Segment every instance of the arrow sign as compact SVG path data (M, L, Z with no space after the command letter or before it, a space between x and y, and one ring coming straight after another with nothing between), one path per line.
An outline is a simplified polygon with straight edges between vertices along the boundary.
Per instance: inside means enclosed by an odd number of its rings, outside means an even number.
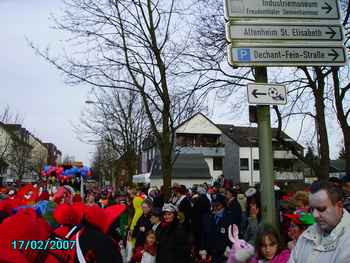
M286 87L282 85L268 84L248 84L247 89L248 98L248 102L251 104L255 104L276 105L285 105L287 102L287 96Z
M330 40L334 40L334 36L335 37L337 33L336 32L333 28L329 26L328 29L330 30L328 31L324 34L330 35Z
M308 66L338 66L345 65L347 61L347 54L345 48L341 46L310 45L299 45L295 44L291 45L275 45L268 43L255 44L239 43L236 45L229 45L228 50L230 64L236 66L299 66L303 65Z
M254 41L265 40L281 40L304 41L327 41L338 42L339 46L343 44L343 35L342 26L339 24L334 24L334 21L327 21L324 23L308 22L304 23L296 22L291 23L285 22L276 22L271 20L266 22L250 21L229 21L226 25L226 37L229 42L240 40L250 40Z
M330 13L333 9L332 5L331 7L326 1L324 4L325 5L321 7L321 9L326 10L326 14Z
M332 48L331 53L328 54L329 57L333 57L333 60L331 61L336 61L339 56L339 54L334 48L333 50Z
M299 18L310 19L319 19L323 20L327 19L336 20L340 19L339 5L338 0L323 0L325 1L317 0L225 0L225 16L227 20L238 18L286 18L295 19Z
M258 89L254 89L252 93L252 95L256 98L258 98L260 96L265 96L268 94L266 93L260 93L259 94Z

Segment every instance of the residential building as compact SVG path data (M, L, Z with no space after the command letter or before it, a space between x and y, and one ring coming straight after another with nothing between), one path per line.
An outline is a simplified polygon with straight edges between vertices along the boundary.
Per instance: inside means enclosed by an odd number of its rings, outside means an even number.
M30 144L30 133L24 128L18 124L6 124L2 123L2 127L4 131L5 137L5 144L7 148L6 153L5 160L8 165L5 174L3 178L3 182L14 182L20 178L24 178L28 177L31 171L30 154L33 148Z
M334 177L341 178L346 175L346 160L344 159L338 159L336 160L331 160L330 163L330 171L329 175L330 177Z
M214 123L201 113L198 113L176 127L176 139L173 156L174 161L173 166L173 182L188 185L199 184L215 180L222 174L235 183L248 183L252 185L260 182L259 153L257 134L257 128L253 127L239 127L232 125L222 125ZM278 142L276 138L277 130L273 130L274 177L280 181L296 181L304 179L302 166L296 157L289 151L283 148ZM144 141L142 150L141 161L141 173L150 173L151 184L156 185L162 185L162 180L159 150L150 136ZM302 154L304 148L286 134L282 132L282 135L285 140L293 141Z
M49 149L46 145L52 145L56 147L52 144L45 144L38 138L33 135L25 128L18 124L7 124L0 122L0 183L8 183L15 182L19 179L23 182L35 182L39 180L41 169L48 163L49 155ZM56 160L60 159L61 153L55 148L55 156Z
M44 143L44 144L48 151L47 164L53 166L58 165L62 163L62 154L60 150L59 150L55 144L51 143Z
M226 155L224 161L224 173L225 177L230 179L237 183L249 183L251 186L261 182L260 181L259 152L258 143L258 131L257 127L242 127L231 125L216 125L224 132L223 141L225 143ZM273 159L274 175L276 181L304 181L303 167L304 167L301 161L294 155L280 144L277 139L277 129L272 127L272 139ZM283 132L282 132L281 136L287 141L294 143L297 149L303 154L304 148Z

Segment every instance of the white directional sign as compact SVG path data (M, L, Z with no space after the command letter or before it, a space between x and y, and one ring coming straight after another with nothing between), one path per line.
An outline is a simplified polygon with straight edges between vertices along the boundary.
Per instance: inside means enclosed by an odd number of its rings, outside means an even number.
M229 42L237 40L279 40L308 41L324 41L339 42L341 46L343 39L343 35L342 26L339 24L334 24L334 21L329 21L321 24L319 23L306 22L302 23L298 22L291 23L285 22L270 22L263 23L255 21L229 21L226 25L226 29L227 39Z
M289 18L318 19L340 19L340 16L338 0L225 0L225 15L226 19L243 18Z
M229 45L228 50L229 64L236 66L299 66L303 65L310 66L340 66L346 64L347 60L347 57L345 48L341 46L323 45L298 45L296 44L288 46L279 45L275 45L267 43L255 44L249 44L239 43L235 45Z
M248 84L247 89L248 98L248 102L251 104L255 104L276 105L285 105L287 102L287 96L286 87L282 85L264 84Z

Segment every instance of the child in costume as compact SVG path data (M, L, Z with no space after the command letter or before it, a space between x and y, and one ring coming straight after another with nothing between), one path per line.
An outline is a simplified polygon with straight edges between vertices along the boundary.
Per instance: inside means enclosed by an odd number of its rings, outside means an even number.
M155 231L151 230L147 232L145 244L143 246L139 246L135 248L134 256L133 258L133 262L138 263L155 263L156 261L156 236Z
M292 214L290 214L284 215L291 220L288 230L288 235L290 239L291 237L291 241L288 242L288 247L291 251L294 248L299 237L307 228L315 223L315 220L312 214L299 210L298 210Z
M266 224L260 226L257 234L257 238L255 243L256 247L255 246L256 256L248 263L287 263L289 259L290 255L290 250L284 249L282 240L279 233L273 226Z

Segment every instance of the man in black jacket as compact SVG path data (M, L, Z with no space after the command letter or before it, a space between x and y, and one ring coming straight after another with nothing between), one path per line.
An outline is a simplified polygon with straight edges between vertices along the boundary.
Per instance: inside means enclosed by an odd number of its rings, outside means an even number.
M234 220L234 216L231 210L226 208L226 201L224 195L218 194L213 198L212 203L213 211L210 218L210 226L208 240L207 242L208 246L207 250L209 255L212 257L212 263L223 263L227 261L225 254L226 248L232 245L228 238L228 229Z
M230 188L228 188L225 190L225 194L227 203L227 209L231 211L233 215L233 219L232 224L236 224L239 229L241 225L242 211L241 207L238 201L237 200L237 193L234 189Z

